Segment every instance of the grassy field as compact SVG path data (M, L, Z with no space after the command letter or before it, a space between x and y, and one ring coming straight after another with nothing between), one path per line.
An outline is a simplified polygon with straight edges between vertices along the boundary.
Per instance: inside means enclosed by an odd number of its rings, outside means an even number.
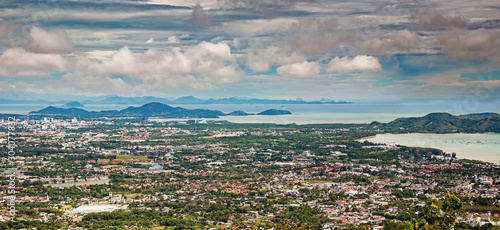
M136 159L140 161L151 161L153 160L143 156L130 156L118 155L117 154L116 159L121 159L125 160L130 159Z

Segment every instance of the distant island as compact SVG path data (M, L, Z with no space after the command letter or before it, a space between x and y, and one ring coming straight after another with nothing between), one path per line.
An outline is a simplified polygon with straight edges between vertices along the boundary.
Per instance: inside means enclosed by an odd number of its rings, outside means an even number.
M353 102L343 101L335 101L323 98L318 101L305 101L301 99L291 100L244 98L238 98L234 97L215 99L212 98L208 99L202 99L191 96L185 96L174 99L169 99L149 96L139 97L130 97L110 96L103 99L100 97L83 100L79 100L80 105L81 104L145 104L155 102L166 104L173 104L177 105L186 104L350 104ZM64 104L78 102L65 100L58 101L36 100L24 100L4 99L0 99L0 104ZM75 108L79 106L71 106Z
M226 114L229 116L244 116L253 115L255 114L250 114L240 110L239 110Z
M387 123L383 123L375 121L368 124L359 124L373 130L384 130L385 133L481 133L489 132L500 133L500 114L489 112L481 113L458 115L454 115L447 113L431 113L421 117L409 117L399 118ZM119 111L115 110L103 111L89 111L78 108L61 108L50 106L44 109L30 112L29 115L53 116L77 116L81 118L114 117L150 117L173 118L219 118L223 116L240 116L263 115L286 115L292 112L285 110L271 109L255 114L249 113L239 110L234 111L227 114L218 110L198 109L187 109L179 107L174 107L161 103L155 102L136 107L132 106ZM2 118L9 114L0 114Z
M84 107L84 105L77 101L72 101L74 102L69 102L64 105L67 107Z
M153 117L176 118L218 118L221 116L225 116L229 115L234 116L240 116L255 115L253 114L249 114L243 111L234 111L228 114L222 112L217 110L199 109L187 109L179 107L174 107L158 102L151 102L138 107L131 106L119 111L115 110L99 111L89 111L77 108L60 108L52 106L36 111L29 112L30 115L52 115L69 116L88 117L86 118L95 117ZM291 114L291 112L286 110L278 110L270 109L272 110L267 110L260 113L257 115L278 115Z
M286 110L278 110L274 109L271 109L264 111L257 114L258 115L287 115L291 114L291 112Z

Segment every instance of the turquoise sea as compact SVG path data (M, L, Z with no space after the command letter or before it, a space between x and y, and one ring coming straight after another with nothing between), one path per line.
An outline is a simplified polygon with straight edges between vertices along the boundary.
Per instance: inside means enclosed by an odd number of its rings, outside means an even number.
M363 138L361 141L367 140L371 142L378 143L394 144L418 147L429 147L443 150L448 153L457 153L457 157L460 158L473 159L500 164L500 133L474 134L465 134L461 133L455 134L428 134L415 133L411 134L379 134L374 137Z
M270 116L226 116L219 119L242 123L278 123L282 124L291 123L303 124L312 123L369 123L373 121L388 122L400 117L404 117L423 116L429 113L436 112L448 112L455 115L484 112L495 112L500 113L500 101L470 103L466 101L427 101L423 102L415 101L408 101L404 102L355 102L351 104L205 104L196 105L198 104L171 105L191 109L209 109L218 110L227 113L237 110L242 110L248 113L258 113L268 109L279 109L292 111L292 115ZM31 111L42 109L50 105L25 105L0 104L0 113L15 113L26 114ZM86 104L84 109L89 110L118 110L123 109L129 106L141 106L132 104L128 105L116 105ZM62 105L54 105L52 106L63 107Z

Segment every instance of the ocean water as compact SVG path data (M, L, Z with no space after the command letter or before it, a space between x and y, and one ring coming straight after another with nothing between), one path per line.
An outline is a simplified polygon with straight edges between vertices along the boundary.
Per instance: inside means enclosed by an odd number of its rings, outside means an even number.
M500 101L478 102L472 104L466 101L428 101L424 102L412 101L404 102L355 102L351 104L202 104L198 105L194 104L171 105L177 107L181 107L189 109L207 109L218 110L227 113L237 110L242 110L248 113L258 113L268 109L279 109L292 111L292 115L268 116L224 116L219 119L240 123L277 123L282 124L295 123L299 124L318 123L369 123L373 121L388 122L400 117L406 117L423 116L429 113L436 112L446 112L457 115L462 114L485 112L495 112L500 113ZM0 113L12 113L27 114L28 112L42 109L50 105L36 105L22 104L18 105L8 104L0 104ZM120 110L132 106L141 106L139 105L116 105L86 104L84 109L92 111L109 110ZM58 107L64 107L61 105L52 105Z
M412 134L379 134L374 137L363 138L359 141L367 140L371 142L378 143L394 144L417 147L427 147L440 149L448 153L456 153L458 158L473 159L500 164L500 133L474 134L465 134L461 133L457 134L428 134L414 133Z

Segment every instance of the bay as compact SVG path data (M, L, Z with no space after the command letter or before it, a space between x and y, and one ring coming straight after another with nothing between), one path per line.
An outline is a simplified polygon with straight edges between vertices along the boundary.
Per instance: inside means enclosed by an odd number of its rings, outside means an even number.
M461 158L478 160L500 164L500 134L496 133L476 134L467 134L463 133L451 134L432 134L412 133L410 134L377 134L376 136L364 138L358 141L362 141L366 140L375 143L395 144L416 147L426 147L440 149L447 153L456 153L458 158Z

